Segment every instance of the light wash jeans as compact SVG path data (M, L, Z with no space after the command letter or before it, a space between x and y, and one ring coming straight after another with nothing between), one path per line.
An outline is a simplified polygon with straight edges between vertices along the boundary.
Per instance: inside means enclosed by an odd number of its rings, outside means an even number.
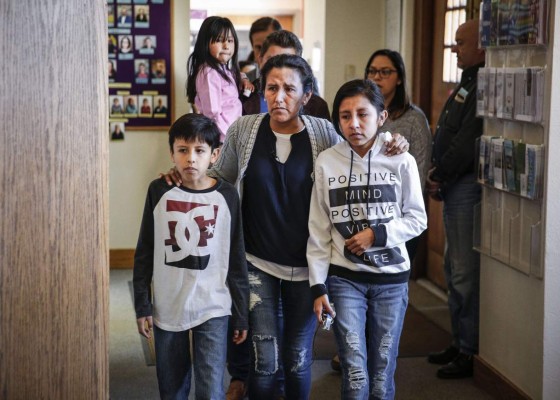
M342 370L341 398L346 400L353 399L393 399L395 394L394 375L400 337L408 301L408 283L392 284L374 284L354 282L337 276L329 276L329 299L334 305L336 313L333 326Z
M311 384L312 349L314 332L317 324L313 309L313 301L308 281L287 281L279 279L260 270L248 262L249 272L250 294L249 316L250 324L249 339L251 343L251 365L249 373L248 395L250 399L274 399L278 392L277 372L279 368L280 354L283 362L285 381L285 397L290 400L309 399ZM283 327L279 326L278 308L281 297L283 317Z
M174 332L166 331L154 326L154 333L156 357L156 367L161 400L187 400L189 395L191 383L191 364L194 368L195 386L195 399L200 400L223 400L225 396L223 384L226 360L228 316L211 319L191 329L193 342L193 356L191 361L189 331Z
M480 260L480 256L473 248L474 220L474 208L481 200L481 190L480 185L476 183L474 175L468 175L444 189L443 196L444 205L443 210L444 224L447 238L444 262L444 268L448 292L448 305L450 310L453 339L453 343L462 352L469 355L478 353L479 327Z

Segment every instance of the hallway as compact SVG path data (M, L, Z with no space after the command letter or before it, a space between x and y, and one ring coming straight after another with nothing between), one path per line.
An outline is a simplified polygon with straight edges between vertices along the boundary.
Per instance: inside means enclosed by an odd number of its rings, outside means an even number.
M112 270L110 276L110 395L112 400L158 399L157 382L155 367L146 365L141 336L137 335L132 300L128 283L132 278L132 270ZM461 380L440 380L436 378L436 371L439 366L428 364L425 357L400 357L395 377L397 390L396 399L401 400L445 399L462 400L484 400L493 398L475 386L473 378ZM435 323L444 329L449 330L447 308L443 300L431 293L421 284L411 281L409 290L410 302L417 310L425 314ZM330 360L316 360L312 367L312 400L322 400L339 399L340 375L330 369ZM190 398L194 399L192 389ZM443 349L448 343L442 343Z

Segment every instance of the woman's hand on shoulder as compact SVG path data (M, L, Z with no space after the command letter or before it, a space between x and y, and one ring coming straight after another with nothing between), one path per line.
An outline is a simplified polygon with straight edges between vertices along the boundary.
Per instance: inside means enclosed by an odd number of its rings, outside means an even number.
M403 136L398 133L391 134L393 138L392 141L388 142L386 145L385 155L390 156L396 155L404 153L408 151L410 146L408 140Z
M166 182L169 186L173 185L180 186L182 183L182 179L180 174L176 168L177 167L173 167L166 173L161 173L159 174L159 178L164 178Z

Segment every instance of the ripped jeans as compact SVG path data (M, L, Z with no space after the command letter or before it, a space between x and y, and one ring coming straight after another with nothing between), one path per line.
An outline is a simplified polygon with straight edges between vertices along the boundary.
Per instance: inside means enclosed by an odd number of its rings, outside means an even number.
M290 281L282 280L260 270L248 262L249 272L250 296L249 315L250 329L248 339L251 343L251 363L249 374L248 395L250 399L274 399L277 392L277 380L276 375L279 365L279 357L282 356L285 378L285 398L290 399L309 399L311 382L312 349L314 332L317 324L313 309L313 301L308 281ZM280 296L284 315L283 332L278 325L278 309Z
M408 301L408 283L392 284L374 284L355 282L336 276L329 276L329 300L334 303L336 314L333 326L343 375L341 393L343 399L393 399L395 394L394 375L400 337Z

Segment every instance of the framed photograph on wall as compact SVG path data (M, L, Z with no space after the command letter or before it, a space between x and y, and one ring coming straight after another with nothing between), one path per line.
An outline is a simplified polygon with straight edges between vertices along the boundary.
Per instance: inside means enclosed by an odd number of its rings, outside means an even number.
M172 0L117 0L114 5L107 8L108 16L109 100L111 122L125 123L126 131L137 130L167 130L172 123L172 59L171 55L172 39L171 19L172 15Z

